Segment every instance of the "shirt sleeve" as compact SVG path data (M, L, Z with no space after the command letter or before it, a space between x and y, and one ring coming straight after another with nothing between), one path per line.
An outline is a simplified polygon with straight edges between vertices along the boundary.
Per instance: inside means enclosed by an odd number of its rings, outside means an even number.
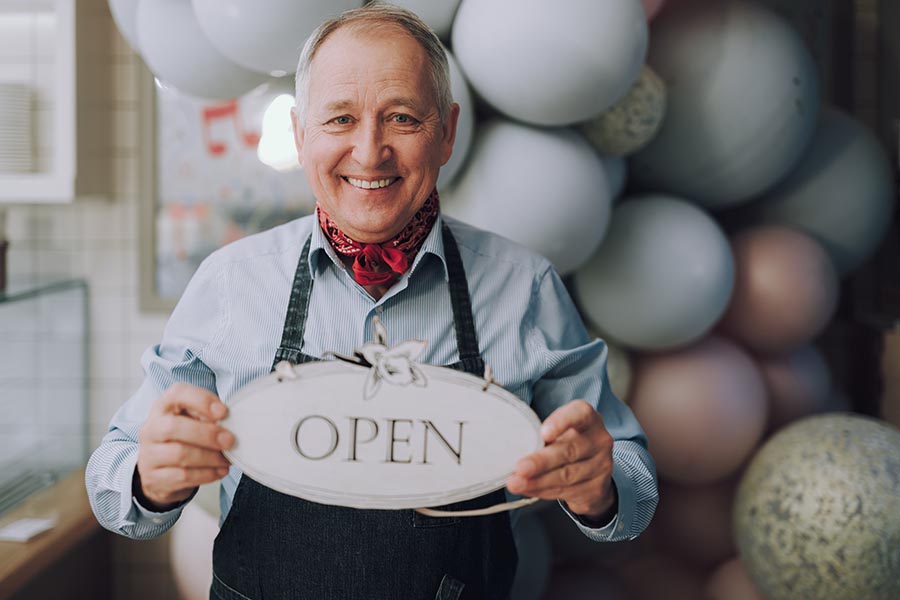
M225 328L226 315L221 304L222 292L221 275L205 261L194 275L167 323L161 343L145 351L141 361L145 376L142 385L113 416L106 434L88 461L85 477L86 488L92 509L100 524L106 529L134 539L148 539L165 533L180 516L182 506L163 513L156 513L140 505L132 494L132 483L138 455L138 432L149 414L152 405L173 383L182 382L202 387L216 394L215 375L203 362L203 351Z
M598 339L591 341L581 319L558 274L550 267L537 283L532 302L533 325L530 329L528 348L541 360L543 374L533 386L532 407L542 420L560 406L575 399L582 399L593 405L600 414L613 440L613 480L617 489L618 501L617 513L610 523L600 528L589 528L561 502L561 506L588 538L597 541L617 541L634 539L647 527L654 513L658 500L657 480L655 464L647 449L647 440L637 420L629 408L615 396L609 385L606 366L608 354L606 343Z

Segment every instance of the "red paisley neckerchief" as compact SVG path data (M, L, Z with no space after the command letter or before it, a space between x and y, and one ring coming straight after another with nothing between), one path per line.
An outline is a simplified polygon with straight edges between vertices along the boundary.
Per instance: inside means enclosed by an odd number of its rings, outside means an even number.
M361 285L391 285L405 273L436 221L439 211L439 198L436 188L401 232L389 240L381 243L361 243L353 240L340 230L323 209L317 204L317 211L320 227L338 255L354 257L352 268L354 279Z

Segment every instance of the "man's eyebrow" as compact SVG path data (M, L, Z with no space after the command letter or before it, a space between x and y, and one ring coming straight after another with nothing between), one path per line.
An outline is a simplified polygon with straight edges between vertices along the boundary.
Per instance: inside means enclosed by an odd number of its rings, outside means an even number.
M326 112L336 112L345 110L352 107L353 103L349 100L338 100L329 103L325 105Z
M420 107L419 103L410 98L406 97L396 97L389 100L386 105L389 106L401 106L409 108L415 111L419 111Z
M406 107L415 111L420 111L420 104L411 98L407 97L395 97L390 99L386 102L385 106L399 106ZM324 108L326 112L331 113L344 111L354 107L354 102L345 98L344 100L337 100L327 103Z

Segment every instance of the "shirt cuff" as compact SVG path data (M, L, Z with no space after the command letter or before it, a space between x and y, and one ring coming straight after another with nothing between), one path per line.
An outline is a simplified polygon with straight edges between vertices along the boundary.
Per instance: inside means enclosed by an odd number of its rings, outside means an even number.
M168 524L177 520L187 501L179 506L164 512L155 512L142 506L136 498L132 496L132 504L138 515L140 520L146 521L155 525Z
M618 509L616 514L608 524L598 528L589 527L574 513L568 508L564 502L558 500L559 505L574 522L585 536L594 541L603 542L621 538L631 520L630 511L635 502L635 495L633 487L630 483L630 479L625 471L619 466L618 461L614 460L612 478L617 490L617 497Z
M597 541L604 541L612 535L618 522L618 514L615 515L609 523L601 527L594 528L584 523L580 516L572 512L563 500L557 500L563 511L569 516L586 536Z
M141 505L137 498L132 494L132 485L137 459L137 451L128 459L132 463L129 468L125 468L120 472L127 473L127 482L121 482L122 513L126 522L135 525L143 525L154 528L171 526L179 517L185 504L191 499L193 495L175 508L162 512L156 512Z

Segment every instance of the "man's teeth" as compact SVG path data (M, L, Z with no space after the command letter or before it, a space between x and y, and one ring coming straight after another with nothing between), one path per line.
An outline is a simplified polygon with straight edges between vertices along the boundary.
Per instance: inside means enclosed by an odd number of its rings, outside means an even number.
M376 189L386 187L396 181L397 177L371 181L356 179L349 177L344 178L353 186L364 189Z

